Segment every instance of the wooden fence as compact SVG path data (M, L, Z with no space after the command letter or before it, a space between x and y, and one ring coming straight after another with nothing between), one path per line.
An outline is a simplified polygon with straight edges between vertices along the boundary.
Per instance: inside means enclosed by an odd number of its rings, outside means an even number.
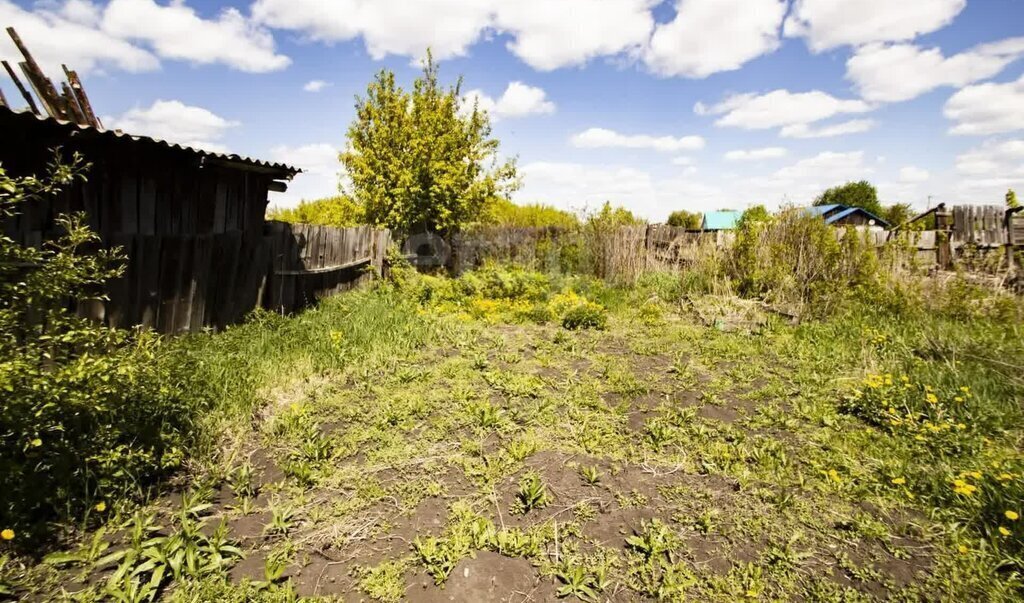
M390 232L364 227L342 229L268 222L262 234L239 231L199 235L115 235L104 242L110 245L122 247L128 259L124 274L106 285L108 300L84 302L79 305L79 313L114 327L145 326L163 333L197 332L205 328L219 329L238 322L257 306L280 312L292 312L312 303L319 298L354 287L369 278L369 269L382 270L384 254L390 239Z
M581 266L567 265L567 260L590 253L593 270L609 258L616 261L615 272L626 256L616 249L637 247L636 251L645 257L645 266L685 266L696 260L709 245L720 248L731 246L736 235L729 231L693 231L661 224L647 225L640 245L595 245L592 237L579 229L547 228L487 227L460 234L453 240L451 268L458 274L488 260L530 263L541 269L577 269ZM875 246L881 247L894 236L903 237L912 248L917 248L917 261L922 266L937 265L945 268L969 249L977 249L984 253L1002 252L1003 248L1020 249L1024 246L1024 212L1008 214L1003 206L955 206L941 229L895 233L876 228L858 230L871 238ZM601 235L613 239L626 238L635 242L637 227L622 227L619 232ZM836 228L837 236L845 230Z

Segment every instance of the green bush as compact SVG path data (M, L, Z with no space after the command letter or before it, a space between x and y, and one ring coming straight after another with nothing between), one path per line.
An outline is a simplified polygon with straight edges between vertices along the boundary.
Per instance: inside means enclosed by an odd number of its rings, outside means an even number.
M562 326L567 329L573 330L578 329L605 329L607 325L607 311L601 306L593 302L585 301L572 307L563 314L562 321Z
M95 298L103 281L120 274L120 257L116 251L85 252L99 240L84 224L83 215L63 215L56 218L64 234L39 249L23 247L6 237L0 237L0 390L5 398L0 413L0 528L14 531L13 545L24 549L46 537L54 522L75 521L124 498L139 496L154 478L181 465L189 445L196 408L175 393L172 366L157 336L107 329L74 314L73 302ZM14 219L22 205L54 195L77 178L84 178L85 168L77 156L71 165L53 164L47 178L13 178L0 169L0 211L4 220Z

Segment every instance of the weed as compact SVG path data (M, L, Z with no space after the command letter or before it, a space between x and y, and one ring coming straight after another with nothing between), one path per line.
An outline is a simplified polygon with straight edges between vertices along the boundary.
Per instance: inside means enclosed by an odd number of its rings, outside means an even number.
M545 486L536 472L527 472L520 481L520 486L511 510L512 514L524 514L534 510L546 507L550 502L550 497Z
M581 466L579 469L579 474L584 483L591 486L595 486L599 484L601 480L601 474L597 466Z

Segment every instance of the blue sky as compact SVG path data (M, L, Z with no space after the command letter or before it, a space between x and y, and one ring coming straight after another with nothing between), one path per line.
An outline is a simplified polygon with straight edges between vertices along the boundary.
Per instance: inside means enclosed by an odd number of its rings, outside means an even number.
M52 77L62 61L77 69L107 126L209 148L293 163L308 170L271 203L285 205L335 192L339 178L336 155L353 114L353 99L380 68L393 69L404 84L412 81L427 46L441 61L442 78L464 77L464 92L491 110L504 155L517 156L524 184L514 199L576 209L610 200L655 221L673 211L807 203L825 187L862 177L876 183L885 202L906 202L923 209L930 202L1000 203L1007 188L1024 186L1024 0L1009 0L515 0L255 0L251 1L151 0L0 0L0 26L14 25ZM17 106L17 92L5 76L0 81L7 98ZM0 57L16 58L13 44L0 39Z

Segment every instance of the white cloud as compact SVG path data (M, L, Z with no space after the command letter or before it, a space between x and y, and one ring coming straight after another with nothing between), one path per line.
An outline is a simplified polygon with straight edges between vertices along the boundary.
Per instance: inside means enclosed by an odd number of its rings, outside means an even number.
M312 200L337 195L339 191L339 184L343 179L343 168L339 159L339 149L329 143L315 143L299 146L280 145L270 149L269 156L272 161L281 162L298 167L304 171L298 175L289 183L287 192L274 194L271 200L275 206L287 207L296 206L300 200Z
M201 64L221 63L246 72L266 72L286 68L291 62L288 57L276 53L273 37L270 32L251 21L234 8L226 8L214 19L204 19L180 0L164 6L151 0L111 0L104 11L102 26L104 30L123 39L137 40L150 44L161 57Z
M986 141L981 145L957 156L956 161L956 168L959 173L970 176L998 176L1003 175L1024 176L1024 140L1016 139L1001 141L991 139Z
M714 209L720 205L724 193L717 187L678 176L658 179L647 171L619 165L588 165L566 162L534 162L522 165L523 186L513 197L519 202L543 202L568 210L576 211L586 208L593 209L608 201L615 205L621 205L650 220L663 221L671 211L683 208L698 210Z
M513 40L507 45L510 51L535 69L546 71L569 66L580 65L595 57L616 55L621 53L636 54L647 41L655 22L648 9L658 0L492 0L495 6L493 28L513 35Z
M545 91L540 88L527 85L517 81L512 81L501 96L496 100L486 95L480 90L471 90L464 95L463 102L464 109L471 110L475 101L480 109L486 111L495 119L522 117L533 114L549 114L554 112L556 108L555 103L547 99Z
M581 148L613 148L650 149L662 152L673 152L702 149L706 143L701 136L685 136L681 137L640 135L628 135L602 128L590 128L571 137L571 145Z
M837 152L827 151L811 157L804 158L784 167L765 177L737 178L735 184L736 190L746 198L772 205L792 204L797 205L807 205L826 188L850 181L860 180L868 177L873 173L873 169L865 164L863 152Z
M314 93L319 92L330 85L329 83L323 80L311 80L304 85L303 88L304 91Z
M961 199L968 202L1002 204L1007 188L1024 188L1024 139L998 140L990 139L980 145L956 157L956 169L960 176L956 181L955 190Z
M869 101L894 102L909 100L934 89L944 86L961 87L996 75L1012 62L1024 56L1024 36L981 45L949 57L944 56L939 48L926 49L910 44L885 45L873 44L859 49L846 63L846 77L853 82L862 97Z
M766 148L732 150L724 154L724 158L729 161L746 161L768 159L784 157L788 153L787 149L780 147L765 147Z
M710 107L700 103L695 104L694 111L699 115L721 115L714 125L736 127L747 129L765 129L800 124L808 124L840 114L851 113L863 113L872 110L871 106L863 101L839 99L819 90L797 93L782 89L778 89L764 94L742 94L730 96L723 101Z
M929 180L930 174L927 170L913 166L907 166L900 169L899 174L899 181L903 183L914 183L923 182Z
M1024 76L1013 82L1000 84L988 83L966 87L955 93L946 103L943 110L944 116L957 123L950 129L950 133L960 135L983 135L1009 132L1024 129Z
M159 59L152 53L99 28L100 8L84 0L74 0L63 5L38 5L34 11L26 10L7 0L0 0L0 24L15 28L44 70L52 77L62 72L60 67L63 62L82 74L112 67L132 72L150 71L159 68ZM5 39L0 45L0 58L10 61L15 65L23 59L15 47Z
M676 0L676 17L670 22L658 25L643 56L645 63L654 73L665 76L681 76L701 78L717 72L739 69L745 63L757 57L774 51L779 45L779 30L787 5L786 0Z
M692 166L694 162L691 157L683 156L678 156L671 159L671 164L678 166Z
M82 74L114 67L131 73L159 69L161 59L183 60L198 64L220 63L248 72L262 72L282 69L291 63L289 58L276 52L273 38L269 31L257 26L234 8L225 9L214 19L204 19L180 0L163 5L150 0L112 0L104 6L85 0L58 0L37 3L32 10L26 10L6 0L0 0L0 24L15 27L44 69L53 76L60 73L60 63L66 63ZM0 57L9 60L22 60L13 45L5 45L0 50Z
M919 35L937 30L951 23L967 4L965 0L796 0L785 23L784 30L786 35L792 37L804 37L812 51L818 52L845 45L861 45L865 43L910 40Z
M515 3L498 0L350 0L256 0L251 11L256 20L271 27L298 31L314 40L332 42L362 38L368 53L377 60L391 54L421 59L429 47L437 60L466 55L475 42L496 32L510 34L509 50L536 69L545 70L581 64L594 57L637 51L647 40L654 23L649 9L652 0L521 0Z
M832 137L865 132L873 128L877 123L872 119L856 119L818 127L814 127L807 124L793 124L783 127L780 131L780 136L784 138L796 138L803 139Z
M187 105L177 100L157 100L148 108L134 108L119 116L102 118L107 129L119 129L129 134L149 136L169 142L203 149L214 152L227 152L226 148L220 141L229 129L238 126L238 122L228 120L200 107Z

